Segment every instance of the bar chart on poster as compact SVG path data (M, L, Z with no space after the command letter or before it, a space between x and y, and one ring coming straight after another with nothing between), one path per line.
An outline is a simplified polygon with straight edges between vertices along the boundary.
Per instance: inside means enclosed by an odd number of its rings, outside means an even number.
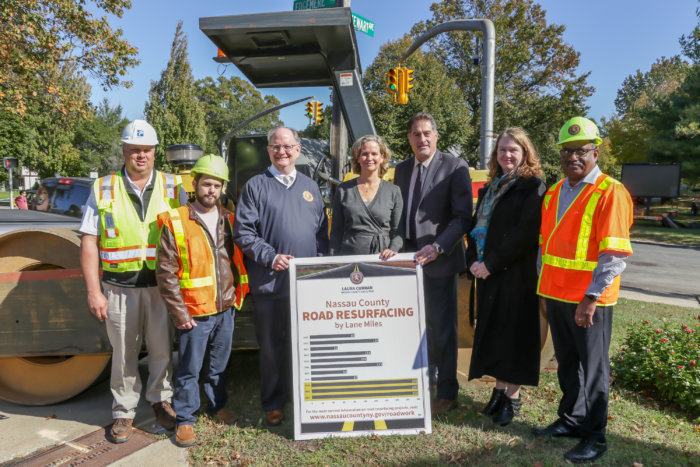
M431 431L422 289L422 273L412 260L412 255L398 255L388 261L380 261L373 256L295 259L291 269L292 330L294 385L295 439L306 439L334 436L357 436L375 432L385 434L412 434Z

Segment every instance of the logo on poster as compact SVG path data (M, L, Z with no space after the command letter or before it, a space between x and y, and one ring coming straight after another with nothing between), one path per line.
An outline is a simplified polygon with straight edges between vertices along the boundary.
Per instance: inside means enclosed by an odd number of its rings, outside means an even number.
M350 275L350 279L352 283L357 285L358 284L362 283L364 277L362 273L359 269L359 265L356 265L354 270Z

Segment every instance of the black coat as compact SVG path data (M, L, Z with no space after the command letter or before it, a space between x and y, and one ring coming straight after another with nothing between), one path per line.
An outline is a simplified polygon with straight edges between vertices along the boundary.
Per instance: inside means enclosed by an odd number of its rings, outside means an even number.
M539 315L539 302L536 292L537 277L536 264L542 200L546 189L544 183L537 177L518 179L498 202L492 214L487 232L484 250L484 263L490 274L485 280L477 279L476 312L476 327L469 375L469 379L489 375L503 381L515 384L537 385L539 376L540 338ZM469 236L467 255L467 268L478 259L474 242ZM486 191L485 187L479 191L478 208Z

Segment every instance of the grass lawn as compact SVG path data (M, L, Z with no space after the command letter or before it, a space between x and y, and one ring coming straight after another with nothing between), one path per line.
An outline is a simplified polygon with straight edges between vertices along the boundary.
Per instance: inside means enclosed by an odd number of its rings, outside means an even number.
M460 390L458 408L445 417L433 419L433 433L429 435L403 436L371 436L356 438L337 438L307 441L293 441L292 409L289 405L286 410L287 420L279 427L265 427L262 423L263 414L259 404L258 359L255 351L233 353L229 368L229 408L242 416L237 425L226 427L217 424L207 416L201 415L195 429L200 444L190 449L189 460L196 465L453 465L467 464L488 465L564 465L563 453L575 444L576 440L565 439L549 440L535 439L530 432L531 428L554 421L560 396L555 369L549 368L542 372L539 386L522 390L523 406L521 414L509 427L499 428L477 412L488 400L492 388L482 384L471 385ZM608 430L609 453L596 464L601 465L700 465L700 420L691 418L675 407L657 399L654 394L629 392L612 384ZM697 310L625 300L616 305L611 355L624 343L625 327L634 320L648 319L653 322L663 318L681 323L688 323L697 318Z
M687 228L675 229L659 226L658 222L640 220L635 222L631 230L631 236L632 240L643 240L656 242L690 246L700 246L700 229L693 229Z

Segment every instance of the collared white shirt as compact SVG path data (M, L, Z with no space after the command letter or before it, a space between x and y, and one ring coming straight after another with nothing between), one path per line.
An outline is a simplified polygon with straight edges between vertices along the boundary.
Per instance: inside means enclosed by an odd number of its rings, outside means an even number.
M274 177L277 181L283 185L288 188L293 184L296 178L297 174L297 170L295 169L289 174L282 174L274 165L270 165L268 170ZM292 179L287 183L285 180L286 176Z

